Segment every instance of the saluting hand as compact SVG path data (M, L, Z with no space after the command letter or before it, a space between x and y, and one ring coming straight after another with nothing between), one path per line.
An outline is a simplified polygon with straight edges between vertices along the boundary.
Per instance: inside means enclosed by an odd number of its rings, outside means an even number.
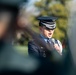
M54 44L54 48L58 51L57 52L61 54L61 50L59 46L57 45L59 44Z

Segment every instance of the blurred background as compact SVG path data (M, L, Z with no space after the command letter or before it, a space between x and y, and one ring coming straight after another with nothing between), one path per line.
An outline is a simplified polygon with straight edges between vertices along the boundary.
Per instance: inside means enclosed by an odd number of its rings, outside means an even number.
M31 27L35 32L39 33L38 26L39 28L37 17L40 16L55 16L59 18L56 22L57 24L57 28L55 30L53 37L60 40L63 46L63 50L64 48L66 52L67 46L67 34L68 22L68 18L70 13L69 12L69 7L70 9L69 4L71 4L71 0L27 0L27 3L22 4L22 9L20 10L22 13L26 13L27 17L28 17L28 21L31 25ZM27 49L28 42L30 39L30 35L28 35L28 34L23 32L23 31L18 30L16 36L16 37L14 41L14 45L15 47L18 51L19 52L25 55L25 54L28 55L28 47Z
M23 26L16 26L16 24L11 24L13 25L8 34L5 35L8 36L1 39L1 48L3 48L3 55L1 52L0 57L0 66L3 66L0 68L4 68L3 67L7 69L7 68L12 67L10 68L15 67L17 70L19 67L20 71L22 69L27 72L29 73L30 71L30 74L32 70L38 68L36 67L40 67L39 72L49 73L51 67L51 72L53 69L54 73L59 73L61 75L76 75L76 74L74 74L76 71L76 39L76 7L75 9L76 4L76 0L22 0L26 3L22 3L20 6L20 11L19 11L17 19L19 19L18 21L19 23L17 24L21 25ZM36 18L40 16L53 16L58 17L58 20L56 21L57 27L55 30L53 37L54 38L60 40L62 44L63 50L63 56L62 58L59 56L55 54L54 58L52 58L53 60L55 59L57 63L53 63L53 65L50 64L48 60L47 65L45 60L38 60L28 57L28 41L35 37L36 36L35 40L36 39L37 39L36 33L40 34L39 33L39 22ZM2 44L2 39L6 42L6 44ZM5 1L6 4L9 4L9 2L5 0L1 0L4 1ZM11 44L10 43L12 42L14 49L10 46ZM18 52L17 54L12 51L15 50ZM24 23L20 24L19 24L21 19L22 22ZM41 42L37 40L39 43L41 47ZM11 5L12 4L11 0L9 0ZM72 57L74 59L74 63L72 59ZM10 66L9 63L13 63ZM15 1L19 1L17 0L12 0ZM4 22L5 24L3 25L6 25L6 23ZM23 55L19 55L19 53L21 54ZM6 26L1 25L4 27ZM60 59L61 61L58 60ZM17 5L16 3L15 5ZM46 45L42 45L44 46ZM43 47L45 48L47 47ZM26 58L25 56L26 54ZM8 61L10 60L10 62ZM13 8L12 9L13 11ZM17 27L14 27L15 26ZM12 30L14 31L11 31ZM8 59L9 57L9 60Z

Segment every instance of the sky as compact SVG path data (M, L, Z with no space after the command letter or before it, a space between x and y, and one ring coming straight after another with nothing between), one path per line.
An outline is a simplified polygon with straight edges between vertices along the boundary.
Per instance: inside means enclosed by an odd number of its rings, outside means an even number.
M28 0L28 4L26 6L26 11L28 12L32 11L30 12L35 14L36 8L34 7L34 3L37 1L41 1L39 0ZM37 12L36 13L37 15Z
M31 11L34 12L36 11L36 9L34 6L34 3L37 1L41 1L39 0L28 0L28 3L26 7L28 8L26 9L28 13L29 12ZM72 0L73 1L76 2L76 0ZM68 0L70 1L71 1L71 0Z
M36 0L28 0L28 2L26 6L27 9L25 10L30 11L34 6L34 2L35 4Z
M33 5L36 1L41 1L39 0L27 0L29 1L29 5Z

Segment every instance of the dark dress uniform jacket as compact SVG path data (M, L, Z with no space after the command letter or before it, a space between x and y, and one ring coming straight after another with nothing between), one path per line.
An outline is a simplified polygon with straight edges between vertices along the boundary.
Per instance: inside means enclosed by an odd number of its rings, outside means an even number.
M45 48L41 46L39 46L36 42L35 44L34 40L30 40L32 41L29 41L28 46L28 51L29 55L35 56L46 57L47 57L47 52L46 54L47 49L46 51ZM41 44L47 44L44 39L40 36L38 37L43 43ZM59 55L59 54L55 49L54 51ZM38 40L37 40L38 42L40 41ZM48 54L50 54L49 52ZM53 49L53 48L52 47L52 49Z
M29 55L38 56L44 56L45 58L45 52L41 47L40 48L38 44L34 42L34 38L32 41L31 39L28 43L28 51ZM39 40L40 39L45 43L44 39L43 38L39 36Z

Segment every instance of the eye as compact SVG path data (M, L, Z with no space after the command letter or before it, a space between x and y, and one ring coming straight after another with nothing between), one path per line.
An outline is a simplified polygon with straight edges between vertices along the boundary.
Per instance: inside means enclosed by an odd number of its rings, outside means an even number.
M46 27L45 29L49 31L49 30L53 30L55 29L50 29Z
M55 29L50 29L53 30Z
M44 29L49 30L49 28L45 27L44 28Z

